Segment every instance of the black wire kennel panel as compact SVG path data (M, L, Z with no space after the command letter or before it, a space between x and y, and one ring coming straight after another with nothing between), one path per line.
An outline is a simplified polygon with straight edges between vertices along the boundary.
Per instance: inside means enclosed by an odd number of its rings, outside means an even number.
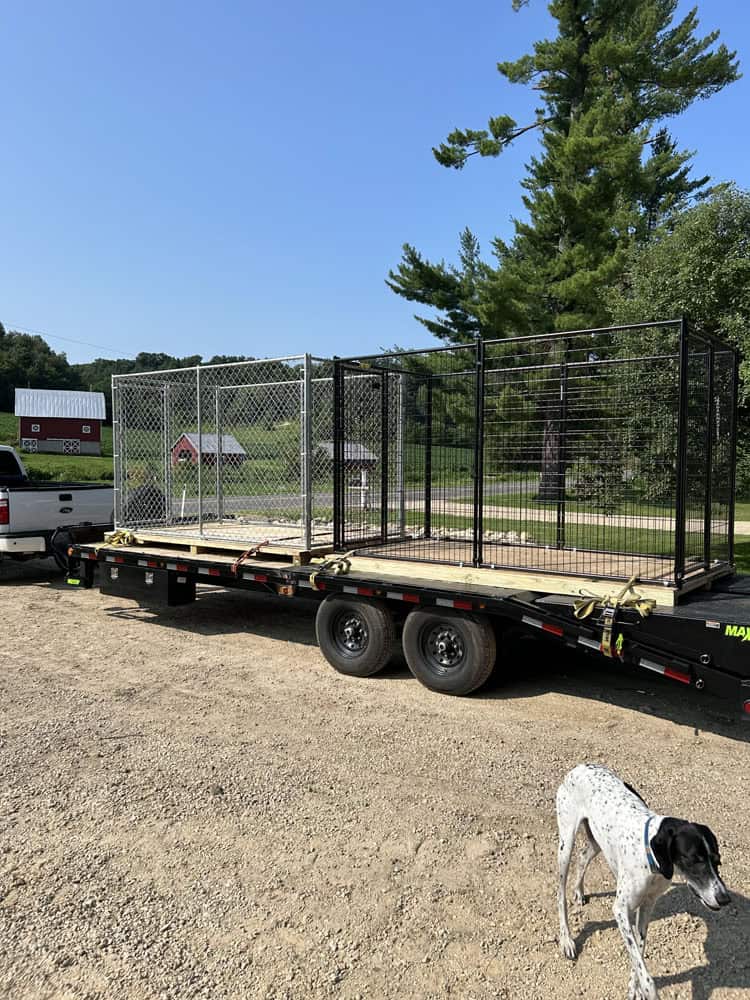
M680 389L680 327L677 323L644 329L627 329L489 342L485 346L484 403L484 474L481 564L621 578L636 575L645 580L662 580L674 574L678 488L677 480Z
M683 320L517 338L338 362L336 413L339 469L336 514L338 543L389 558L640 580L679 585L685 576L730 562L737 375L735 352L712 338L691 334ZM377 466L378 500L366 518L346 479L352 455L384 452L388 454ZM347 379L376 379L372 405L364 404L359 390L347 389ZM397 395L399 403L390 410L386 402Z

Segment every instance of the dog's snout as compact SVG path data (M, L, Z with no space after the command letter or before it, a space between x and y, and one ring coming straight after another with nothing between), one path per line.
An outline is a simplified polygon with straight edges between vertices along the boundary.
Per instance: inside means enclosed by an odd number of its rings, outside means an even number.
M716 902L718 906L723 907L727 905L731 902L731 898L729 894L723 886L718 888L715 895Z

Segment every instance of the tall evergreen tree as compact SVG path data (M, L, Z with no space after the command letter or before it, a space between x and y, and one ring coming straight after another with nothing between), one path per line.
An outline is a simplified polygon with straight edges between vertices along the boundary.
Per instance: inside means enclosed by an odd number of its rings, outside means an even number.
M679 151L661 123L685 110L695 100L711 96L739 76L735 54L717 42L718 31L700 38L696 8L675 24L676 0L552 0L548 7L558 26L557 37L535 43L533 52L515 61L498 63L498 71L510 82L534 86L543 99L532 121L521 125L507 113L490 119L485 130L454 130L433 153L443 166L461 169L472 156L495 157L526 133L540 134L540 153L531 158L523 185L528 220L516 220L513 243L494 242L497 267L477 266L468 313L482 332L500 334L513 330L569 329L608 321L604 290L620 275L631 243L645 239L708 180L689 177L689 153ZM408 245L397 272L389 275L393 291L446 312L446 322L431 320L439 335L464 340L463 313L457 330L449 312L456 302L466 311L466 301L456 294L464 271L429 263ZM529 0L512 0L516 11Z

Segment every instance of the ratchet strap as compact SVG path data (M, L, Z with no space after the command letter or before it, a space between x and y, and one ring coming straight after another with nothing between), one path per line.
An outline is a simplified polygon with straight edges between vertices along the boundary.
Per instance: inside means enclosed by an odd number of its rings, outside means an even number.
M325 560L315 568L309 578L310 583L315 590L321 589L317 583L317 576L321 573L326 572L330 572L334 575L346 575L349 571L351 565L350 561L356 550L352 550L342 555L336 555L329 559Z
M266 540L257 544L241 554L232 565L232 573L237 576L242 563L246 560L254 557L260 553L261 548L265 545L269 544L269 539Z
M131 545L135 543L135 536L131 531L124 529L118 529L110 534L105 540L95 546L96 552L102 547Z
M600 647L602 654L608 657L621 656L623 640L620 632L613 644L613 634L619 610L625 608L633 609L643 618L647 617L655 606L655 600L644 598L635 592L634 587L638 577L632 576L619 593L602 598L586 597L577 600L574 605L574 617L579 620L587 619L595 610L602 610L599 622L602 626L602 633Z

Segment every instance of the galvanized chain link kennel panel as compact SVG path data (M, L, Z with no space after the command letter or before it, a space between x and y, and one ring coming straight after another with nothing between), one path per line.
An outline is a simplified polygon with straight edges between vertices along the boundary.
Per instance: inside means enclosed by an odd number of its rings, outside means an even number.
M116 376L112 377L115 451L115 515L117 528L136 529L167 538L195 538L252 545L267 542L305 549L331 544L333 532L333 384L331 363L307 355Z
M335 363L335 545L356 548L383 558L626 579L631 577L681 587L686 579L731 564L736 427L737 353L717 339L691 331L683 320L517 338L343 360ZM358 476L367 482L366 497L353 486Z

